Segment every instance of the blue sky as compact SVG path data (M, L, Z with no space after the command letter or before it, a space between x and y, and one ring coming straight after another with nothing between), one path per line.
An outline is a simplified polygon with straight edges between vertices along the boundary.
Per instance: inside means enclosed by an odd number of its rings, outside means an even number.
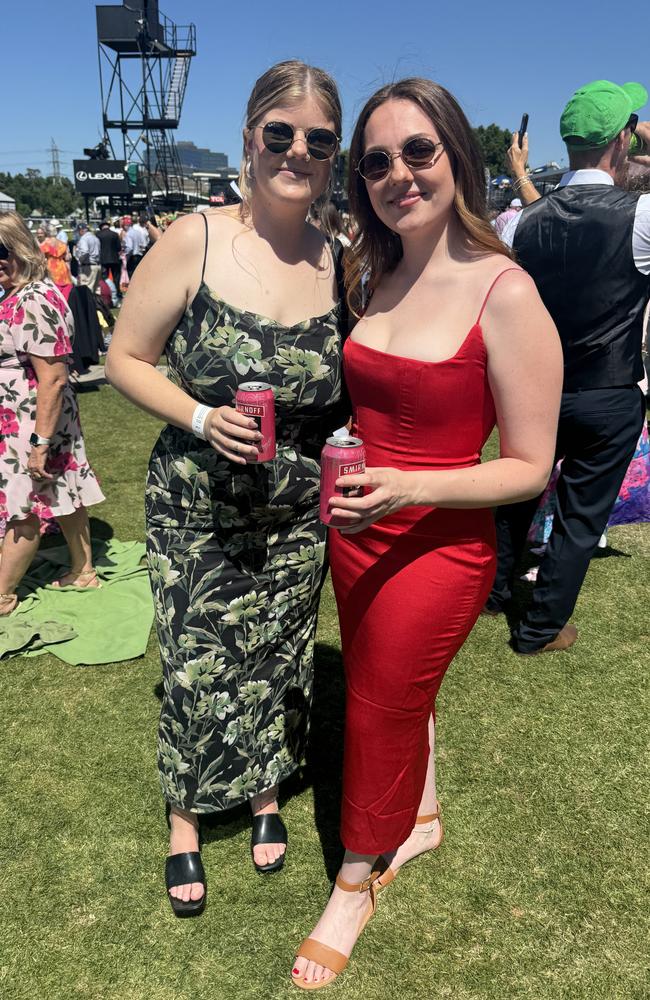
M198 54L193 62L178 137L227 153L232 164L239 162L243 109L256 76L277 60L297 57L331 71L340 86L345 112L344 140L350 135L353 122L365 99L379 86L392 79L414 74L428 76L448 87L460 101L473 125L494 123L515 129L524 110L530 114L529 133L532 165L565 158L558 132L559 114L568 97L580 84L602 77L621 83L631 79L650 86L650 70L644 79L650 16L646 2L623 8L602 0L504 4L384 0L332 0L324 4L261 0L222 4L217 0L160 0L160 10L181 25L193 20L197 27ZM49 172L48 147L53 136L61 150L62 170L70 174L72 158L100 138L101 120L94 3L83 0L25 0L16 4L5 4L0 14L3 90L0 135L0 170L15 173L30 166ZM650 118L648 105L640 117Z

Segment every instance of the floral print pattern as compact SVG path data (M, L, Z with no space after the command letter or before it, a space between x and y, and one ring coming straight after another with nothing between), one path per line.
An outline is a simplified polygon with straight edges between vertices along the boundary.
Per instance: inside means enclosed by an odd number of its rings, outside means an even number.
M74 391L69 384L65 385L61 412L48 455L47 471L55 475L54 481L35 483L27 472L27 462L31 449L29 438L35 429L38 381L29 356L66 358L72 352L73 319L65 300L50 280L29 284L0 302L0 536L4 535L7 523L13 518L21 519L32 513L44 520L71 513L81 505L90 506L104 499L96 478L87 461Z
M69 266L66 261L68 253L68 248L67 244L53 237L45 239L39 246L46 258L50 276L55 285L59 287L64 287L72 284L72 279Z
M163 698L159 735L159 765L163 792L169 803L201 813L224 810L283 780L302 763L313 681L312 661L319 598L325 572L326 528L318 521L319 455L326 436L348 418L341 401L341 344L337 311L292 327L284 327L266 318L227 306L203 285L166 346L169 376L196 400L212 406L232 405L237 385L252 378L269 382L275 390L277 457L261 465L236 466L193 435L170 426L164 428L151 456L146 495L149 564L163 668Z

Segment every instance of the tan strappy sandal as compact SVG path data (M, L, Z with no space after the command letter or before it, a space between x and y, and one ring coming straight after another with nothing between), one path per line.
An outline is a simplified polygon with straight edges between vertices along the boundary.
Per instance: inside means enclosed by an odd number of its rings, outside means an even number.
M349 957L326 945L312 938L307 938L302 943L295 957L301 957L314 962L330 970L334 974L327 979L319 982L306 983L303 978L291 977L293 984L298 987L307 990L313 990L323 988L332 984L348 965ZM374 871L363 881L359 883L347 883L339 874L336 879L336 886L347 892L369 892L369 907L359 930L359 937L375 912L377 893L376 885L380 874L383 869L377 865Z
M427 851L437 850L443 842L444 836L444 830L441 815L441 807L438 801L436 803L436 811L431 814L421 815L416 817L416 826L428 824L426 829L412 831L418 834L426 835L431 832L436 821L440 821L440 836L436 844ZM376 885L376 893L377 895L390 884L394 880L402 866L396 871L387 865L385 870L377 880ZM380 856L378 864L386 864L385 859Z
M18 605L18 599L17 594L0 594L0 617L8 616L15 610Z
M101 589L101 584L98 579L97 572L95 569L84 571L78 571L71 569L65 573L58 579L52 582L52 586L57 589L68 587L73 587L77 589ZM74 576L75 582L66 584L62 581L69 576ZM76 582L78 581L86 581L84 582Z

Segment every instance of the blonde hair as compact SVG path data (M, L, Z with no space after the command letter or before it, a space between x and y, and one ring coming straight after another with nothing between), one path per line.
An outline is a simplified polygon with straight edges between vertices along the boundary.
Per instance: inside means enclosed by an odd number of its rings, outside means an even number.
M448 156L455 183L454 209L470 250L476 253L495 253L511 258L512 254L499 238L488 221L484 169L481 152L468 120L454 96L442 86L424 78L409 78L382 87L368 100L357 121L350 146L349 159L349 205L357 226L357 235L345 257L345 281L349 306L356 316L361 305L361 282L364 275L368 275L367 293L372 294L384 274L394 269L402 255L402 239L380 220L372 208L365 181L356 169L365 150L365 128L370 117L377 108L389 100L410 101L422 110L436 128Z
M17 212L0 213L0 241L9 251L16 263L18 270L17 281L15 288L19 290L31 282L43 280L49 275L46 258L42 252L35 237Z
M342 122L342 110L337 87L332 77L323 70L296 60L288 60L276 64L266 71L255 83L247 105L243 152L238 181L238 185L242 195L240 215L243 220L250 212L251 182L247 169L249 161L246 146L249 130L260 124L265 115L274 107L299 104L307 95L313 96L331 120L337 135L341 136ZM328 200L328 192L320 197Z

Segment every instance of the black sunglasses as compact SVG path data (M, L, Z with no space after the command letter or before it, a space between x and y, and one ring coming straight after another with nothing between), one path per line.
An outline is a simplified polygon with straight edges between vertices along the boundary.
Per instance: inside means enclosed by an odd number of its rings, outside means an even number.
M295 128L287 122L273 121L255 128L262 128L262 137L265 147L271 152L277 154L283 153L290 149L295 140ZM308 153L317 160L325 160L333 156L337 149L340 138L332 130L322 127L314 127L304 132Z
M633 134L635 132L638 122L639 118L638 114L633 113L630 117L625 127L625 128L630 130Z
M383 179L389 174L394 159L401 157L404 163L412 170L418 170L423 169L431 165L438 149L442 148L443 144L423 136L415 136L405 142L400 152L391 154L386 150L380 149L372 150L362 156L355 170L367 181L377 181Z
M10 251L4 244L0 243L0 260L7 260L9 256Z

